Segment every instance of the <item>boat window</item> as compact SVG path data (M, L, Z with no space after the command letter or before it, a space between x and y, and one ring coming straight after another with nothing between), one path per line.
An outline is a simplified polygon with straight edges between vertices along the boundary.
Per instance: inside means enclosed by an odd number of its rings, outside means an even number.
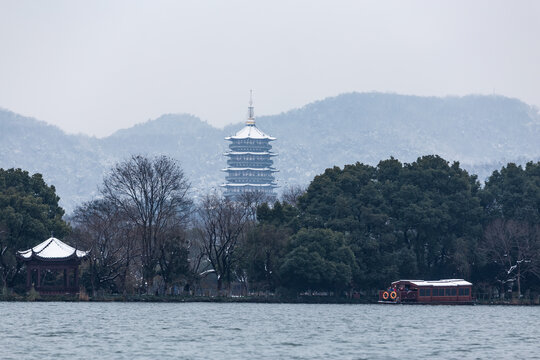
M445 291L445 296L451 296L451 290L450 288L446 288Z
M464 290L464 294L467 296L469 296L469 288L465 288Z
M458 295L460 296L464 296L464 290L466 289L462 288L459 288L458 291Z
M451 296L456 296L457 292L456 288L452 288L451 291Z

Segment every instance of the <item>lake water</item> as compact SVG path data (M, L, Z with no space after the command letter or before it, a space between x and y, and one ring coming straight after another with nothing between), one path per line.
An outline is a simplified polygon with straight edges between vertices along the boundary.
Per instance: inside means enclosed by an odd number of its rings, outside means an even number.
M466 306L341 305L206 303L15 303L0 302L0 359L257 359L477 359L540 359L540 307Z

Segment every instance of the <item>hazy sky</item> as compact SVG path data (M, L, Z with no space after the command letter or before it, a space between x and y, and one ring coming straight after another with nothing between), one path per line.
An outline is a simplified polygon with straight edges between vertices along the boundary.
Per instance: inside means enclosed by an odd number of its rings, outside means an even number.
M353 91L376 91L423 95L499 94L519 98L532 105L540 105L540 1L315 1L201 1L112 1L42 1L0 0L0 107L54 124L71 133L79 132L101 136L166 113L191 113L217 126L244 120L250 89L254 89L255 109L258 115L276 114L330 96Z

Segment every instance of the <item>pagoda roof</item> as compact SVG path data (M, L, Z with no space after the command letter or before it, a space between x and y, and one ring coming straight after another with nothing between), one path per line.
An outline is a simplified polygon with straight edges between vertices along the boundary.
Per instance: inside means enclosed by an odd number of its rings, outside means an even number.
M56 238L52 237L32 248L27 250L17 252L17 255L22 259L26 261L30 260L34 258L42 260L48 260L53 261L73 259L81 259L85 257L89 254L89 251L78 250L68 245Z
M265 151L263 152L242 152L230 151L223 154L226 155L260 155L277 156L277 153Z
M242 183L237 183L239 184L233 183L227 183L220 186L225 187L244 187L248 186L257 187L277 187L277 184L273 183L258 184Z
M279 172L279 170L277 170L274 168L267 167L263 168L259 168L241 167L230 167L222 169L222 171L238 171L247 170L260 171L264 171Z
M246 139L266 139L271 141L277 139L266 134L260 130L253 124L247 124L245 127L238 131L235 135L224 138L227 140Z

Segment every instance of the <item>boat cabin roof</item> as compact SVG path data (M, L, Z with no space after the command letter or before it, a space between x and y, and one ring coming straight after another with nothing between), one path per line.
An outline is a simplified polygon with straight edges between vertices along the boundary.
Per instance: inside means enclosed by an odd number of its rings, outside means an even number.
M468 282L463 279L443 279L435 281L415 280L399 280L391 283L392 285L407 284L411 284L420 287L447 287L468 286L472 286L472 283Z

